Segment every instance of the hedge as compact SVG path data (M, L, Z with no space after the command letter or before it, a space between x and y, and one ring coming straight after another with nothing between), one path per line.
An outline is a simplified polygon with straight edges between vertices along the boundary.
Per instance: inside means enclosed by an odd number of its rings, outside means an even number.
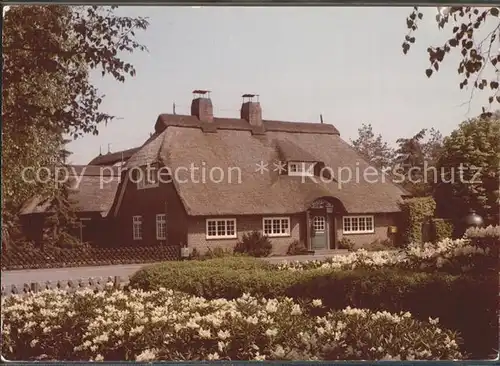
M453 235L454 227L451 221L440 218L431 218L432 236L432 242L438 242L446 238L451 238Z
M2 251L2 270L23 269L49 268L70 267L121 264L146 263L174 260L179 259L180 253L178 246L125 247L110 248L90 247L85 247L69 249L54 248L51 250L42 250L26 246L28 247L14 248Z
M432 197L418 197L404 200L400 205L403 216L403 221L402 240L404 244L422 242L422 225L426 219L433 216L436 208L436 203Z
M329 269L320 269L301 271L272 271L249 262L241 269L232 264L225 267L221 261L210 266L211 260L202 262L189 262L189 265L176 265L164 264L142 269L131 277L130 287L146 290L154 290L162 287L181 291L211 299L221 298L234 299L245 293L265 297L291 297L298 301L307 301L320 298L327 309L338 310L348 306L376 310L385 310L393 312L410 311L415 318L423 320L438 317L444 326L461 333L464 339L465 349L472 357L486 358L498 345L498 320L496 314L498 299L498 273L471 276L440 273L416 272L393 269L357 269L349 271L337 271Z

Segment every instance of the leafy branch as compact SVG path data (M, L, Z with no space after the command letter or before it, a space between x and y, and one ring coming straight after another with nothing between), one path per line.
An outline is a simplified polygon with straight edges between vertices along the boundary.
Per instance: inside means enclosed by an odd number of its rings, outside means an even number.
M488 105L482 107L482 117L491 117L491 110L495 108L494 104L500 103L500 72L497 66L500 62L500 47L495 51L493 43L500 41L500 7L482 8L466 6L468 7L451 7L435 18L439 29L444 29L449 23L453 26L452 30L453 36L440 46L430 46L427 50L429 57L430 66L425 70L425 74L430 78L434 72L438 72L441 64L447 55L454 51L460 52L461 56L457 69L458 74L464 76L459 85L459 89L472 88L468 103L469 107L476 90L489 90ZM423 13L416 6L406 20L409 30L402 45L403 53L406 55L416 40L413 34L418 28L418 24L423 18ZM491 23L494 24L493 28L482 41L476 42L475 38L478 32ZM483 76L489 67L493 69L495 76L488 78Z

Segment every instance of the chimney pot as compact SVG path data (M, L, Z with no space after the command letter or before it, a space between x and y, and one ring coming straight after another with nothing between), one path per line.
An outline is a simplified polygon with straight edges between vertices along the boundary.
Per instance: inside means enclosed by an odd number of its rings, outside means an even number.
M247 120L251 126L262 126L262 110L258 99L258 95L252 94L242 94L243 102L241 109L241 118ZM257 99L255 102L254 99L255 96Z
M210 92L205 90L193 90L194 98L191 105L191 115L197 117L200 121L205 122L213 122L213 108L212 103L210 97Z

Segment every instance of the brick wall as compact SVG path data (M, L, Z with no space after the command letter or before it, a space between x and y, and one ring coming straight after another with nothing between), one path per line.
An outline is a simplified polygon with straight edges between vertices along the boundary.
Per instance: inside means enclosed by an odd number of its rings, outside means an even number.
M233 249L237 242L242 238L245 233L249 233L253 231L263 232L263 227L262 220L264 216L239 216L235 217L227 216L227 218L236 218L237 239L206 239L206 221L207 217L190 217L188 228L188 247L195 248L201 253L207 252L208 248L212 249L219 247L226 249ZM303 215L290 215L291 235L286 237L271 237L270 240L273 245L273 254L286 254L290 243L294 240L302 240L304 233L301 233L300 227L303 220ZM277 215L270 215L273 217L277 217Z
M118 214L114 221L116 236L115 244L121 246L135 246L168 245L179 245L186 242L187 223L187 216L183 205L172 183L160 183L159 187L144 189L138 189L134 183L127 181L127 185ZM156 235L156 214L166 214L167 220L167 238L166 242L157 240ZM142 216L143 240L133 240L132 225L132 218L135 214Z
M375 232L368 234L343 234L343 226L342 217L336 217L336 240L338 241L345 237L349 239L355 243L356 247L367 247L371 243L378 239L379 240L386 240L389 236L388 234L389 226L394 226L397 222L397 214L375 214L374 217Z

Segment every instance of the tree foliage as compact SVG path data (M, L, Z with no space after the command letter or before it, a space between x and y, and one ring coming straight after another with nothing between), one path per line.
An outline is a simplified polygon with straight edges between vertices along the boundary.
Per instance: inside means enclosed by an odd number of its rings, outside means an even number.
M384 170L395 182L400 184L414 196L427 196L432 194L433 187L433 183L437 181L436 169L435 165L442 149L443 135L436 129L423 129L413 136L408 138L399 138L396 142L398 146L395 150L388 143L384 141L381 134L376 136L373 131L371 124L363 124L358 130L358 138L350 141L353 146L369 163L377 168Z
M3 120L12 121L22 112L41 120L36 123L54 131L67 131L76 137L86 133L98 133L97 127L99 123L112 121L113 116L99 110L103 97L89 81L89 70L95 69L101 71L103 76L108 75L123 83L127 76L134 76L136 72L133 66L121 58L123 52L132 52L137 49L142 50L147 49L135 40L135 30L147 29L148 21L142 18L121 17L113 13L117 6L107 7L74 7L55 5L48 6L26 6L11 8L5 17L3 45L4 67L3 72L4 98L10 100L14 99L17 103L3 112ZM62 107L44 103L34 96L32 90L19 91L16 85L35 73L41 73L47 75L58 75L66 84L66 92L59 95L65 100ZM31 125L30 120L23 123Z
M43 230L43 243L44 247L71 248L76 247L82 244L78 236L78 230L81 224L74 210L74 203L70 196L72 188L72 181L68 180L61 183L59 189L55 190L53 196L49 198L50 202L48 211L49 213L45 220Z
M3 88L2 123L2 205L2 231L10 229L23 202L35 195L53 195L53 182L28 183L34 176L29 174L22 176L23 168L30 168L32 173L43 167L51 168L60 161L60 146L62 135L68 134L76 139L86 133L98 134L98 125L111 121L113 117L100 109L103 97L89 79L91 70L100 70L103 76L108 75L121 82L136 74L134 67L123 60L123 53L146 49L135 38L135 31L147 29L148 23L146 19L117 16L115 12L116 7L78 7L61 5L12 6L4 15L2 45L3 56L2 83Z
M425 71L426 75L430 77L439 70L448 54L455 52L461 55L457 68L458 74L463 77L459 84L460 89L471 88L471 100L476 89L482 90L489 89L488 105L483 107L482 117L487 117L491 115L491 107L498 107L500 100L499 80L500 76L500 50L498 46L500 39L500 7L487 7L483 8L466 6L451 7L441 8L436 20L439 30L448 27L452 27L452 36L441 46L431 46L427 49L430 65ZM403 51L406 55L413 43L417 42L414 34L423 18L423 14L418 7L415 7L406 20L409 31L402 45ZM493 71L491 75L487 75L490 70Z
M351 144L365 160L374 166L380 169L387 167L390 167L394 158L394 150L389 146L387 142L383 141L381 134L375 135L371 124L363 124L358 130L358 138L355 140L351 140Z
M496 112L491 117L471 119L460 124L459 128L452 132L450 136L445 138L443 150L438 162L438 166L442 176L437 188L435 196L440 216L454 219L458 225L471 208L484 218L487 224L499 224L499 207L500 130L500 113Z

